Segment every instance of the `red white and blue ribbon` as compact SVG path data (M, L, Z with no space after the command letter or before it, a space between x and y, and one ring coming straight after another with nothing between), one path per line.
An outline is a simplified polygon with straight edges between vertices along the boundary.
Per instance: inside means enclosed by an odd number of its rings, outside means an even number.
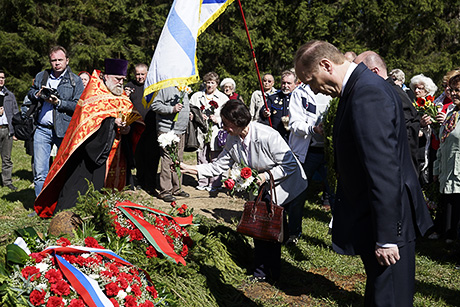
M106 306L111 307L115 306L113 304L107 297L100 288L96 281L79 270L59 255L54 254L56 260L58 264L60 269L72 286L76 291L83 299L86 305L93 307L104 307Z
M107 249L94 248L78 246L68 246L64 247L60 246L50 246L43 251L43 253L51 253L55 258L59 268L70 283L71 285L83 299L86 305L93 307L114 307L112 303L103 292L96 281L82 272L67 261L58 254L78 253L76 254L87 253L96 253L104 256L118 263L129 266L133 266L133 265L112 251ZM147 280L151 283L151 279L146 271L142 270L146 275Z

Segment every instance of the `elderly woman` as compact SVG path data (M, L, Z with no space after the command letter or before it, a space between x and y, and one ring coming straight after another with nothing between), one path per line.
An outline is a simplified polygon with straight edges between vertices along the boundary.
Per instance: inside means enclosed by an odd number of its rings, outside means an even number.
M221 90L226 94L229 99L238 99L242 101L243 101L238 93L235 92L236 88L236 84L234 80L231 78L224 78L220 84L220 86Z
M221 116L224 128L229 134L224 150L213 163L194 166L181 164L182 170L187 173L197 174L199 178L210 177L224 173L235 163L240 163L241 159L251 168L257 170L259 175L258 184L259 186L270 179L267 170L271 172L274 178L278 205L288 208L290 216L297 215L302 215L303 209L302 198L307 186L307 180L304 172L299 162L287 144L278 132L268 126L251 121L251 116L249 110L245 104L238 100L229 100L221 110ZM254 239L255 251L255 268L253 280L262 281L271 278L272 281L278 281L280 274L281 244ZM289 233L294 232L299 225L289 224Z
M419 137L419 156L418 154L419 175L422 185L426 184L431 182L432 174L432 162L434 161L436 153L438 141L436 135L432 134L431 124L432 120L430 116L425 113L422 117L420 122L421 126ZM434 83L431 78L427 77L422 74L420 74L413 77L410 82L410 87L415 94L416 99L422 98L426 99L429 95L434 97L437 87Z
M442 229L438 230L445 236L447 242L453 242L457 237L457 233L459 225L460 215L460 166L457 159L460 155L460 128L458 122L460 106L460 75L456 75L449 80L450 92L454 107L447 115L446 119L440 129L440 147L437 153L437 158L434 164L434 180L439 180L442 197L441 207L442 205L441 217Z
M198 140L200 144L200 148L197 153L197 162L199 165L209 163L215 160L221 151L218 139L218 135L221 125L220 111L223 105L228 99L228 97L217 89L219 82L219 75L214 72L209 72L202 77L205 84L205 89L201 91L194 93L190 99L190 105L198 107L201 110L203 118L208 125L209 130L208 134L203 134L198 128ZM211 178L201 178L198 182L197 189L210 191L216 189L221 186L221 182L219 180L219 175Z

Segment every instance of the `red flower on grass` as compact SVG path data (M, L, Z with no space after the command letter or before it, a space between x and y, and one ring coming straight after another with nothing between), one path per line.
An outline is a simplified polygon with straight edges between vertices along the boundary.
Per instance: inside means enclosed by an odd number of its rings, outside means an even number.
M252 172L251 168L247 167L243 167L245 168L242 168L241 173L241 177L245 179L247 179L252 176Z
M156 257L158 256L156 251L154 247L152 246L148 246L146 252L147 258L151 258Z
M61 238L57 240L57 244L62 245L60 246L65 247L71 245L70 241L66 238L62 237Z
M98 248L103 248L98 242L95 238L91 237L87 237L84 242L87 247Z

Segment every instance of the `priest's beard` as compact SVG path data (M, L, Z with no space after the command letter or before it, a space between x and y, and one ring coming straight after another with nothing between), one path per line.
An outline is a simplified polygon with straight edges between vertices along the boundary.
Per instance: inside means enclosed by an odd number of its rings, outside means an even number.
M123 88L122 84L118 83L116 83L116 84L109 80L105 80L107 81L105 83L110 92L117 96L121 96L123 93Z

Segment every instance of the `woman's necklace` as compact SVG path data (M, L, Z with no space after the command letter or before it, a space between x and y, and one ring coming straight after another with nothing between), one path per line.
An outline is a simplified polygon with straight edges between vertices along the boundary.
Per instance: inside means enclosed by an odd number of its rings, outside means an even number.
M214 96L212 92L210 95L212 97L209 98L207 93L206 92L205 90L204 95L206 99L206 100L210 101L213 100L213 96Z

